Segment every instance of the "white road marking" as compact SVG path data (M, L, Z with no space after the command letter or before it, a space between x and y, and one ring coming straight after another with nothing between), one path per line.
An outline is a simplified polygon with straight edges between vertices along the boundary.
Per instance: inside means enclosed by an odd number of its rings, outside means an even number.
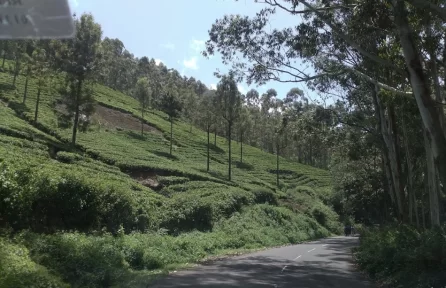
M302 256L301 255L297 256L297 257L293 259L293 261L298 259Z
M312 249L306 252L308 253L313 251L317 249L315 248Z
M324 247L328 245L329 244L326 244L322 245L322 247Z
M281 272L282 274L283 272L287 267L288 266L284 266Z

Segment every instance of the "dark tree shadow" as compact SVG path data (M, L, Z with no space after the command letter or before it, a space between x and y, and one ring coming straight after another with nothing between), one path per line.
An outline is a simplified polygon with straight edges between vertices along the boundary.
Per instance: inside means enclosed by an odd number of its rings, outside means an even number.
M16 86L15 88L12 84L8 83L0 83L0 91L11 91L16 89Z
M276 253L282 248L268 250L249 255L230 258L223 260L210 262L193 269L180 272L154 281L150 287L160 288L181 287L219 287L223 288L242 287L273 287L290 288L294 287L311 288L343 287L360 288L371 288L372 286L362 275L352 269L350 248L354 245L353 241L343 239L337 240L327 242L327 246L332 253L326 255L314 253L314 257L309 257L305 260L293 261L294 255L287 258L287 254Z
M152 153L158 156L167 158L173 160L178 160L178 157L174 155L170 155L168 152L158 151L149 151Z
M251 164L244 162L242 162L236 161L235 164L237 168L250 171L254 170L254 166Z
M15 112L18 116L22 115L27 112L28 112L32 111L24 104L20 102L11 101L8 103L8 107L14 110Z
M211 171L206 171L206 169L196 169L199 171L205 173L207 173L212 176L221 180L228 181L228 175L218 171L209 170Z
M217 146L212 143L209 146L212 151L220 154L224 154L225 152L226 151L221 148ZM207 148L207 143L206 146Z
M137 133L134 131L126 131L126 133L129 137L139 140L143 141L147 139L145 135L141 135L141 133Z

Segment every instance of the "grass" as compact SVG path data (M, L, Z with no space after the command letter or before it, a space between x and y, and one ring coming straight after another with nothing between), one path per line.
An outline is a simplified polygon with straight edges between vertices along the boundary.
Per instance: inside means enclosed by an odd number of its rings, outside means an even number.
M88 131L79 133L76 148L68 145L72 130L62 124L56 94L45 91L42 95L38 123L33 123L36 88L34 79L30 79L27 102L22 104L22 96L25 80L23 76L18 77L16 87L11 87L12 75L0 72L0 188L0 228L5 231L0 240L9 254L0 266L20 265L42 276L42 282L35 287L62 287L67 284L77 287L140 287L158 271L164 271L200 261L204 258L239 251L296 243L336 233L340 230L337 215L329 208L331 181L329 172L281 159L280 177L281 189L276 187L275 156L244 144L243 163L238 163L239 155L234 151L233 180L227 181L227 144L225 139L217 136L217 145L211 149L211 171L206 172L206 134L195 127L190 134L188 124L178 121L174 125L174 156L169 155L169 123L165 114L158 111L150 111L143 120L154 129L140 136L138 102L129 96L100 85L95 86L96 103L103 106L94 117ZM102 121L108 112L126 122L127 127L136 129L125 129ZM20 279L20 270L16 271L9 279ZM21 249L27 249L18 258L14 256ZM14 287L29 287L17 282Z

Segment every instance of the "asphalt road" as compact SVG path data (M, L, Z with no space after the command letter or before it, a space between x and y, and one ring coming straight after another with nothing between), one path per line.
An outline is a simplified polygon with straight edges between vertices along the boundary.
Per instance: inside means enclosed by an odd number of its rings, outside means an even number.
M161 288L182 287L219 287L226 288L235 287L308 288L342 287L351 288L369 288L373 286L367 281L353 268L352 261L351 248L358 244L357 237L334 237L298 245L276 248L238 257L229 258L175 273L154 282L149 287Z

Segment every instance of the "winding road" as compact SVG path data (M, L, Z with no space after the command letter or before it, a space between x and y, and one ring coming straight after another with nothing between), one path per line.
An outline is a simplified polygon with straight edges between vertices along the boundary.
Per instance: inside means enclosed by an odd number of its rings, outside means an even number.
M217 287L226 288L235 287L308 288L342 287L349 288L372 288L372 284L367 281L353 268L351 250L359 242L357 237L334 237L292 246L271 249L251 254L229 258L175 273L154 282L149 287L161 288L182 287Z

